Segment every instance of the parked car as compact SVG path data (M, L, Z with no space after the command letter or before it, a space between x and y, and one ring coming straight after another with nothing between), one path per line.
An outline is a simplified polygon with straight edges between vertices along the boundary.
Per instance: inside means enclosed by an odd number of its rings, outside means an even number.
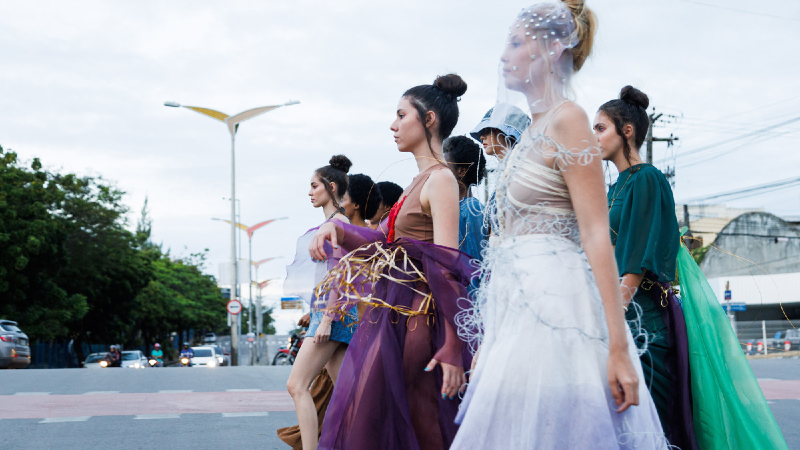
M83 363L83 368L93 369L97 369L101 368L100 361L104 360L107 354L106 352L102 352L98 353L92 353L87 356Z
M217 339L215 333L206 333L203 340L204 343L215 343Z
M122 351L122 368L144 368L149 367L148 361L142 351L138 350L131 351Z
M25 368L31 363L31 357L28 336L18 327L16 322L8 320L0 320L0 368Z
M219 361L214 348L210 346L202 346L198 347L192 347L192 349L194 356L191 361L192 366L200 366L215 367L220 365Z
M773 338L767 338L767 345L769 349L779 349L784 350L786 341L790 341L790 350L797 350L800 346L800 333L794 329L789 329L776 332Z

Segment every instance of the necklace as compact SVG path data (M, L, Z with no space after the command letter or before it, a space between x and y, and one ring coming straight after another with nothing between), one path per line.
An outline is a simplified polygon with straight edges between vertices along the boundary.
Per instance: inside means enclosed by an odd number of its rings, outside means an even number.
M337 213L345 214L345 211L343 207L340 207L332 213L327 219L327 220L331 220Z

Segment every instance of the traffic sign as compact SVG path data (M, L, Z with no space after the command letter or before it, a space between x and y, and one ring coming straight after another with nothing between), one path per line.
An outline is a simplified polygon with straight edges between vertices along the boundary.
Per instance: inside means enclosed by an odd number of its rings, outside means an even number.
M234 299L234 300L229 301L227 304L227 310L230 314L235 315L237 315L241 313L242 309L242 305L239 301Z
M725 300L731 300L732 298L732 294L731 290L725 290L724 297Z
M730 303L730 311L734 312L737 311L746 311L746 304L744 303ZM723 308L727 313L728 309L727 304L722 304Z

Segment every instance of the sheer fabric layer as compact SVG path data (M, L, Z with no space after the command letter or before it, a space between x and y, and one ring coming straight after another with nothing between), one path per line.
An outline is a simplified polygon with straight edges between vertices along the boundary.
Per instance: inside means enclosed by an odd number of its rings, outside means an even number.
M608 335L602 303L586 259L575 243L559 237L547 235L527 235L490 243L492 276L485 287L489 300L482 309L485 336L477 366L458 416L461 427L452 449L514 448L519 449L666 449L666 445L655 408L643 382L639 387L640 404L619 415L609 389L607 380ZM638 358L632 338L628 332L630 358L634 361ZM643 379L641 367L635 364L639 380Z
M429 450L449 448L458 428L454 421L460 401L440 398L442 374L439 366L429 373L423 370L432 358L467 369L471 362L471 354L456 333L455 316L461 309L473 271L469 256L456 250L402 237L391 244L386 243L383 233L342 224L345 237L335 258L344 264L352 258L369 257L375 254L376 246L390 254L403 255L390 265L383 266L380 273L371 272L343 281L348 271L343 271L334 285L359 285L358 295L342 296L328 307L343 311L359 301L381 300L385 306L369 308L360 322L346 354L324 424L319 448L358 450L377 449ZM426 314L408 316L398 311L418 311L424 308L429 294L433 295ZM425 281L419 279L417 269L424 275Z

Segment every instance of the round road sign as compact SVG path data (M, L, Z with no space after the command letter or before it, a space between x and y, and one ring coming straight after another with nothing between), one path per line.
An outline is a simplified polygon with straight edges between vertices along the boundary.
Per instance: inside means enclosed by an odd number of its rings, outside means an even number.
M227 303L227 310L230 314L235 315L241 313L242 309L242 304L237 300L232 300Z

